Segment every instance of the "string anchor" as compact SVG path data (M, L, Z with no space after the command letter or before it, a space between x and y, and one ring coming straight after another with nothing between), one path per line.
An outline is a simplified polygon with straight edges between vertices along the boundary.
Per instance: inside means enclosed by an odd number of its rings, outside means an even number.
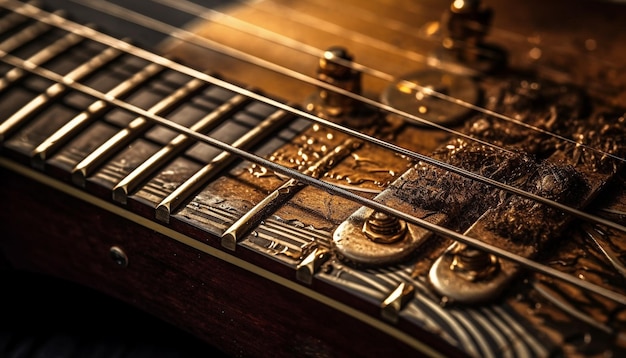
M405 222L394 217L367 207L361 207L340 224L333 234L333 248L339 258L350 263L362 266L377 266L398 263L410 258L432 234L432 232L422 228ZM441 219L442 215L436 214L426 219L433 222Z
M476 304L496 298L510 277L500 267L500 260L496 256L484 251L456 242L448 248L448 250L435 261L429 272L429 279L435 291L450 301L469 304Z
M321 86L306 101L305 108L310 112L320 117L338 122L353 128L362 128L372 126L379 116L377 111L350 97L327 88ZM346 48L339 46L334 46L327 49L319 59L317 71L317 78L322 81L338 88L358 95L362 94L362 81L361 72L351 67L353 57Z

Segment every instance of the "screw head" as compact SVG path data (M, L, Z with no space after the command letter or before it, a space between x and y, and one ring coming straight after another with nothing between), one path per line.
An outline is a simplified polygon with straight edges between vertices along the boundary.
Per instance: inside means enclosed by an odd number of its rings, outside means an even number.
M124 251L119 247L117 246L112 246L109 251L110 256L111 258L118 266L123 267L127 267L128 265L128 258Z
M405 236L407 229L406 222L395 217L382 212L378 212L374 211L364 223L362 231L369 239L375 242L388 244L396 242L400 240Z

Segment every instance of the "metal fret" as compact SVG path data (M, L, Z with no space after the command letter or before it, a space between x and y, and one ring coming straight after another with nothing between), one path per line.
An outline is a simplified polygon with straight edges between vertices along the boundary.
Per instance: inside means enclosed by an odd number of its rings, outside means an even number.
M221 245L226 248L235 251L238 240L248 233L250 229L271 212L279 208L304 185L297 180L292 178L276 189L223 232L221 239ZM306 169L303 173L310 176L318 178L334 163L338 163L355 149L361 145L360 141L349 138L314 164Z
M109 104L101 99L93 103L84 111L77 115L59 129L34 149L31 156L31 162L33 166L39 169L44 169L46 158L66 143L76 134L107 108L109 108ZM136 89L137 87L163 70L162 66L155 64L150 64L142 70L138 72L130 78L122 82L106 93L107 96L118 97L123 96Z
M0 32L0 34L5 34L3 33L7 32L13 28L25 22L28 18L15 12L11 12L0 19L0 27L3 31L4 32Z
M226 167L235 161L238 157L224 151L217 156L208 164L202 168L186 181L179 186L157 205L155 215L158 220L168 223L170 218L170 214L175 210L192 195L195 193L209 181L217 175L221 173ZM252 130L249 131L232 144L233 147L247 150L263 139L275 129L293 117L288 111L278 110L271 115Z
M45 92L37 96L1 124L0 125L0 144L13 131L17 129L22 124L35 112L40 109L45 105L61 95L67 90L66 86L60 83L55 83L46 89ZM83 78L119 56L122 52L113 48L107 48L99 54L64 76L67 80L77 81Z
M42 22L37 22L20 31L20 32L11 36L0 44L0 50L7 52L10 52L30 41L34 39L51 28L51 26ZM10 18L8 16L0 20L0 28L6 31L22 22L16 21L19 19Z
M75 45L85 38L75 34L69 33L52 44L44 48L25 60L32 64L38 66L48 61L54 57L62 53L69 48ZM28 74L26 71L18 68L12 68L0 81L0 92L6 88L12 83L18 80Z
M86 179L92 172L120 149L151 126L153 122L141 117L137 117L132 121L123 129L100 146L79 163L75 167L72 171L72 181L79 186L84 187ZM148 112L152 114L159 114L168 110L179 104L183 100L193 93L206 85L204 81L197 79L192 79L184 86L180 88L169 96L163 99L151 107Z
M125 204L129 193L133 191L147 178L159 168L191 145L196 141L183 134L180 134L172 140L164 147L149 158L131 172L116 185L113 190L113 200ZM240 95L235 96L212 112L190 127L191 131L202 132L208 131L214 128L227 118L240 109L246 104L250 102L250 98Z

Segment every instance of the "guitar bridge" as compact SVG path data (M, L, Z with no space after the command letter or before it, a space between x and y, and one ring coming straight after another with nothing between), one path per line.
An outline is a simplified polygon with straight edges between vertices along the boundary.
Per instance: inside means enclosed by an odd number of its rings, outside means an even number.
M428 275L432 287L448 302L477 304L497 299L524 266L517 262L493 255L500 249L526 259L537 259L542 251L558 243L569 223L586 217L578 211L591 203L622 168L620 159L626 152L624 112L574 85L560 83L511 69L494 73L495 66L477 73L472 69L486 65L483 58L480 64L467 59L463 48L455 47L452 51L440 50L433 55L440 61L442 52L453 67L443 65L449 72L429 69L407 75L389 86L383 96L383 101L427 120L427 125L462 122L459 135L440 146L429 158L421 160L374 198L378 202L422 221L422 225L402 223L410 229L400 232L399 226L384 233L390 240L374 239L366 227L381 214L392 217L394 213L382 213L366 207L359 208L334 231L333 246L338 256L348 263L359 266L379 266L414 260L432 262ZM488 245L486 251L429 230L433 224L461 233L471 241ZM456 105L444 104L450 90Z

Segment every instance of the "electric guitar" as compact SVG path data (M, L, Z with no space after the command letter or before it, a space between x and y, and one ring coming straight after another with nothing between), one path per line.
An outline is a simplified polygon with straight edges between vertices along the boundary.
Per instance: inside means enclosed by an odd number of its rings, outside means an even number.
M457 356L482 357L618 356L626 351L626 197L623 166L626 151L626 68L623 63L626 36L621 25L626 6L620 3L581 1L522 2L486 1L236 1L221 4L166 0L129 4L82 0L60 11L49 4L0 0L0 190L6 204L1 212L1 253L13 269L39 273L84 285L132 305L234 356ZM164 39L146 46L144 32L122 31L115 21L128 23ZM114 21L88 22L86 12L103 14ZM177 19L195 19L181 26Z

